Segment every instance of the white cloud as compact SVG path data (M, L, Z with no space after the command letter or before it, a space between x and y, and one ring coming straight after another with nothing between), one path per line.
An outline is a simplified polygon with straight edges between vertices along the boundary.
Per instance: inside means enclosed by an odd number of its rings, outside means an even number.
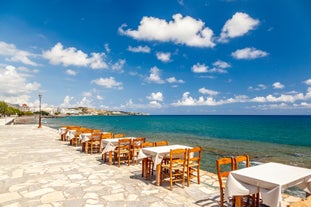
M218 102L214 99L210 97L206 98L206 99L202 96L201 96L197 99L194 98L190 96L190 92L185 92L183 95L182 99L172 104L174 106L201 106L205 105L212 106L221 105L222 103L223 102Z
M112 70L117 71L123 72L123 66L125 65L126 61L127 60L121 59L119 60L111 66Z
M75 98L71 96L66 95L68 96L65 96L65 97L62 104L60 104L60 106L65 108L69 107L73 107L73 104L70 102Z
M85 92L84 91L83 96L87 97L91 97L92 95L92 93L90 92Z
M208 66L207 66L204 64L197 63L197 64L192 66L192 68L191 68L194 73L207 73L208 71Z
M275 88L273 89L283 89L285 86L279 82L275 82L275 84L274 82L272 86Z
M36 82L30 82L25 78L29 76L29 75L24 73L20 73L17 69L16 67L10 65L5 67L0 66L0 100L3 100L11 103L15 103L22 104L29 101L27 100L30 98L30 94L34 92L39 90L40 86L40 84Z
M309 79L303 82L306 83L304 84L311 85L311 79Z
M108 66L104 59L106 57L104 53L91 53L91 54L90 58L86 53L73 47L65 48L64 49L62 43L57 43L51 50L45 51L43 53L43 57L49 60L50 63L56 65L62 64L65 66L73 65L74 66L79 66L90 67L93 69L103 69L108 68Z
M171 78L167 78L166 81L169 83L184 83L184 81L180 79L181 80L178 80L174 77L169 77Z
M87 97L83 97L81 101L77 103L77 106L80 106L83 107L81 106L86 107L92 107L92 100Z
M155 66L150 69L150 74L148 78L147 79L148 82L152 82L154 83L161 84L166 83L161 79L160 75L161 71Z
M226 62L221 60L217 60L217 61L213 63L213 67L214 66L218 68L225 69L231 67L231 65L230 64Z
M128 52L129 51L136 53L150 53L151 49L147 46L139 46L135 47L129 46L128 48Z
M5 59L8 61L17 62L22 62L23 64L35 66L39 65L31 60L30 61L30 57L36 56L26 51L17 49L15 45L6 43L7 42L0 41L0 55L7 57L9 57Z
M254 59L264 57L268 55L268 53L264 51L260 50L258 50L255 48L246 48L242 49L239 49L234 52L231 54L234 58L239 59Z
M214 96L219 94L219 92L212 90L204 88L200 88L199 91L201 93L205 95L207 95Z
M221 42L228 42L229 39L237 37L242 36L251 30L255 29L255 28L260 22L259 20L251 18L248 14L240 12L238 12L234 14L231 19L227 20L225 24L222 29L219 40Z
M104 46L107 53L110 53L111 51L110 47L109 49L109 44L107 42Z
M123 84L121 82L117 82L114 78L115 77L111 77L107 78L101 78L94 80L91 81L91 82L101 86L103 86L107 88L110 88L122 90L123 88Z
M162 102L163 100L163 94L161 92L157 92L155 93L151 93L150 96L147 96L147 99L153 101L158 101Z
M76 76L77 72L76 74L76 71L69 69L67 71L66 69L66 74L73 76Z
M168 62L172 60L170 59L171 57L171 53L167 52L168 53L161 52L157 52L156 55L158 60L159 60L163 62Z
M96 95L96 99L99 100L104 100L104 97L100 96L101 95Z
M256 87L250 86L248 89L252 91L259 91L267 89L267 86L263 84L258 84Z
M183 44L188 46L199 47L211 47L216 46L212 39L213 35L213 31L207 27L203 27L205 23L200 20L197 20L189 16L184 17L180 14L175 14L172 21L167 22L166 20L153 17L143 17L137 30L128 29L124 30L127 26L126 23L119 27L119 33L125 35L129 36L135 39L142 40L168 42L173 42L177 44Z

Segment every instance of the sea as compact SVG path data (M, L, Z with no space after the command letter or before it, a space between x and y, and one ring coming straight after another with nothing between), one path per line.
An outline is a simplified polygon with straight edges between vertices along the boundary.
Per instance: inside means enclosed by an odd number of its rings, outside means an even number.
M202 170L216 173L215 160L221 157L241 155L246 154L250 156L251 163L255 165L259 163L272 162L277 162L302 167L311 168L311 116L271 115L148 115L146 116L71 116L59 118L49 118L43 120L44 125L57 129L65 125L75 125L117 133L124 133L128 136L141 137L146 137L147 141L151 141L168 140L170 144L181 144L191 146L201 146L203 149L203 153L201 165Z

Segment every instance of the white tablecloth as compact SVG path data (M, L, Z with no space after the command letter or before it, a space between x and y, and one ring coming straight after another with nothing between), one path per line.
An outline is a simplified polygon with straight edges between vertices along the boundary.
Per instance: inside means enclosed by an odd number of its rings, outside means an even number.
M151 156L154 163L154 171L156 168L157 164L160 164L164 157L168 155L169 154L171 149L181 149L190 148L192 147L181 145L168 145L168 146L150 147L140 149L138 156L138 160L149 157Z
M268 205L271 207L280 207L282 198L281 193L287 188L295 186L299 187L311 193L311 169L309 169L292 166L276 163L270 162L272 163L268 163L256 166L233 171L229 175L227 179L226 186L225 194L226 198L233 196L243 195L247 195L255 193L260 192L264 204Z
M66 136L67 140L70 140L75 137L76 131L77 130L68 130Z
M102 154L103 154L107 152L113 151L117 146L119 139L133 139L136 137L125 137L123 138L112 138L102 139L102 144L101 142L102 149L103 147Z
M67 128L63 127L62 127L58 129L58 133L61 135L63 135L65 132L66 134Z

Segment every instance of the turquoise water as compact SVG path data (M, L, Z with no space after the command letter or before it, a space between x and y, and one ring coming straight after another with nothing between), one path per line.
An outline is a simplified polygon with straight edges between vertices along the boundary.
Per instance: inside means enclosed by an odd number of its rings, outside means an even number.
M215 172L215 159L224 156L234 156L240 154L249 154L252 162L265 162L272 161L304 167L311 168L311 116L210 116L182 116L167 115L165 116L79 116L50 119L46 120L49 126L57 129L63 125L76 125L109 131L116 133L126 133L127 136L135 136L146 137L148 141L163 140L167 140L172 144L183 144L193 146L199 145L203 147L203 151L202 168L208 171Z

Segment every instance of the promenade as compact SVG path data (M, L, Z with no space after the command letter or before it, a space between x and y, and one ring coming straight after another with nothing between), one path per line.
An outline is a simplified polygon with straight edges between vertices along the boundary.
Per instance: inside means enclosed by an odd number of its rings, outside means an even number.
M80 152L80 148L69 146L67 142L63 142L59 140L60 137L56 130L46 127L38 129L36 125L10 125L0 127L0 206L69 206L73 207L84 206L152 206L156 207L163 206L218 206L217 200L219 190L213 185L218 184L215 175L207 173L202 173L202 183L199 185L192 183L190 187L183 187L174 186L173 191L168 190L170 186L155 186L154 180L146 180L141 177L141 165L121 166L120 168L103 163L99 154L91 155Z
M92 155L81 153L80 147L72 147L66 142L60 141L60 137L56 130L44 126L38 129L36 125L9 125L0 127L0 206L8 207L17 206L34 206L39 207L66 206L71 207L88 206L92 206L96 207L105 206L113 207L118 206L151 206L156 207L177 206L193 206L218 207L219 194L218 183L216 175L203 171L201 177L201 184L191 183L190 187L186 187L174 186L171 192L168 185L160 186L155 186L154 179L146 180L141 177L141 164L128 166L124 165L119 168L116 166L103 163L99 154ZM292 197L285 197L284 207L287 203L286 200L291 201L296 199Z

